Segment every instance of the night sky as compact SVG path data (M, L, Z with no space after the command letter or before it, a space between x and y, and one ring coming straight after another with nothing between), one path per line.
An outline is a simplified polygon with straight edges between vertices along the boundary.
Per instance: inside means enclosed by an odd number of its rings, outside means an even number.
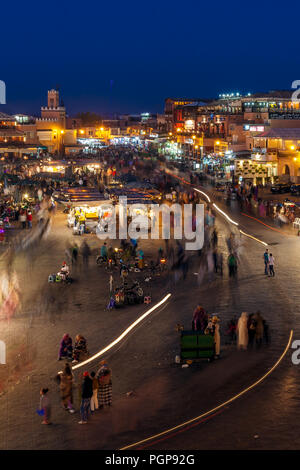
M163 112L164 97L214 97L223 92L244 92L265 91L273 89L289 89L293 80L300 79L299 42L299 30L297 23L300 11L300 5L295 2L281 3L261 1L242 2L228 1L181 1L157 0L145 2L136 0L122 1L35 1L28 2L1 2L1 44L0 79L7 83L7 106L0 105L0 111L39 113L40 105L46 105L46 91L59 85L68 113L72 115L79 111L92 111L100 113L116 113Z

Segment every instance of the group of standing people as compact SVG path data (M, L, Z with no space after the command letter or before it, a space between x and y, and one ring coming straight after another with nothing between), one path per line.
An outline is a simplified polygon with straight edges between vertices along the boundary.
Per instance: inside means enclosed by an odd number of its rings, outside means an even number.
M86 240L84 240L79 247L77 243L75 242L68 244L65 251L65 255L69 263L75 268L76 268L79 263L79 254L80 256L82 261L82 265L87 268L89 265L89 259L92 253L91 249L89 245Z
M112 404L112 372L104 359L100 363L97 373L85 371L81 376L81 382L78 387L80 403L80 420L77 424L87 424L89 414ZM75 379L69 363L66 363L63 371L57 373L57 381L59 385L60 396L63 409L72 414L75 413L73 402L73 393L75 385ZM48 388L42 388L40 391L40 404L38 412L43 418L42 424L51 425L51 405Z
M248 347L252 348L255 342L258 349L262 344L264 338L267 345L269 341L268 328L267 322L262 316L260 311L258 311L254 314L247 315L247 312L243 312L240 317L237 323L235 332L237 340L237 345L238 349L242 350L246 350Z
M85 371L83 374L83 380L81 388L81 400L80 411L81 419L78 424L87 424L89 412L93 413L97 410L101 409L105 406L112 406L112 373L105 360L101 361L98 373Z
M230 336L232 342L236 341L238 350L246 350L248 347L251 348L256 344L257 349L261 347L264 340L267 345L269 342L269 328L267 322L262 316L260 311L257 311L254 315L252 312L249 316L246 312L242 313L239 319L233 318L229 323L227 332ZM201 334L209 334L214 336L215 348L215 354L218 359L220 352L220 318L215 314L209 316L202 306L198 305L193 313L192 324L192 330L200 333Z
M19 215L19 220L21 224L22 229L26 229L26 225L30 230L32 227L32 213L30 209L21 209Z
M208 334L214 336L215 352L215 358L219 358L220 354L220 320L218 316L214 314L209 316L202 306L198 305L193 313L192 324L192 330L199 332L201 334Z

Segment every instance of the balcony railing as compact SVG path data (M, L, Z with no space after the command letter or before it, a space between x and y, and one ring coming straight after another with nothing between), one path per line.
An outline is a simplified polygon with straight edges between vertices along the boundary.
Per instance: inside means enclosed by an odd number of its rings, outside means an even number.
M261 113L269 113L270 118L271 117L279 115L282 116L287 115L291 115L296 116L300 115L300 109L290 108L267 108L251 107L252 106L245 108L244 112Z

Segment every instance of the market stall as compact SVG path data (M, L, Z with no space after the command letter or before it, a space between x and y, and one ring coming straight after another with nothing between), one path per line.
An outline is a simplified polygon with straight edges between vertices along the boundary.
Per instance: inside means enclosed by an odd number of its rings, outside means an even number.
M87 232L94 231L99 222L107 223L113 215L113 211L112 207L108 204L102 204L100 205L82 205L73 207L70 211L67 217L67 221L68 227L73 227L74 233L79 231L82 233Z

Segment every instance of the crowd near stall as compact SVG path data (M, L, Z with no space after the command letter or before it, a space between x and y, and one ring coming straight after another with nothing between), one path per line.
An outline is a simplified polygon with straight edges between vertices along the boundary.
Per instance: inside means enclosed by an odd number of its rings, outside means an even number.
M2 173L0 188L0 241L3 249L21 249L45 234L55 211L63 214L67 236L71 239L61 257L61 266L54 266L48 277L48 289L71 288L81 267L87 271L92 256L94 268L107 280L106 310L116 312L136 304L152 304L156 279L173 288L185 281L193 265L193 274L199 287L215 278L222 281L227 273L230 282L237 283L243 243L234 228L226 240L226 254L220 247L218 230L215 223L216 213L214 206L197 188L205 186L214 199L255 217L272 218L280 224L295 222L300 215L298 205L292 201L264 198L264 189L249 183L215 181L208 172L195 171L189 166L172 162L153 153L143 154L134 147L116 145L99 150L97 159L60 161L49 158L38 163L28 162ZM199 304L192 315L191 329L178 323L175 330L181 333L175 362L187 368L197 361L219 359L222 355L223 337L227 336L227 343L236 345L239 349L258 348L269 342L268 325L260 312L244 313L225 324L218 312L209 313ZM204 204L204 243L201 248L186 252L183 240L170 240L165 234L161 216L157 216L155 209L161 203L168 207L175 203L183 210L180 215L170 212L170 229L173 235L182 222L186 203L192 207L192 230L197 229L196 208L198 203ZM60 341L58 359L71 362L58 375L63 407L73 413L75 409L72 399L72 368L89 357L88 339L79 332L73 345L70 335L66 333ZM87 422L89 409L97 410L97 400L104 405L111 406L111 370L103 363L98 372L93 375L86 371L81 378L81 425ZM17 311L20 301L18 281L14 273L8 271L0 282L1 305L0 314L8 318ZM147 231L158 226L161 231L155 246L155 253L147 254L139 236L130 236L129 227L143 235L138 216L148 221ZM109 238L108 231L111 227L120 229L120 197L126 198L126 237L116 241ZM44 412L43 424L50 424L50 413L47 398L48 390L44 387L41 391L41 408ZM270 278L275 275L273 254L265 255L265 272ZM36 233L33 237L17 238L24 233ZM91 242L97 245L97 253L91 249Z

